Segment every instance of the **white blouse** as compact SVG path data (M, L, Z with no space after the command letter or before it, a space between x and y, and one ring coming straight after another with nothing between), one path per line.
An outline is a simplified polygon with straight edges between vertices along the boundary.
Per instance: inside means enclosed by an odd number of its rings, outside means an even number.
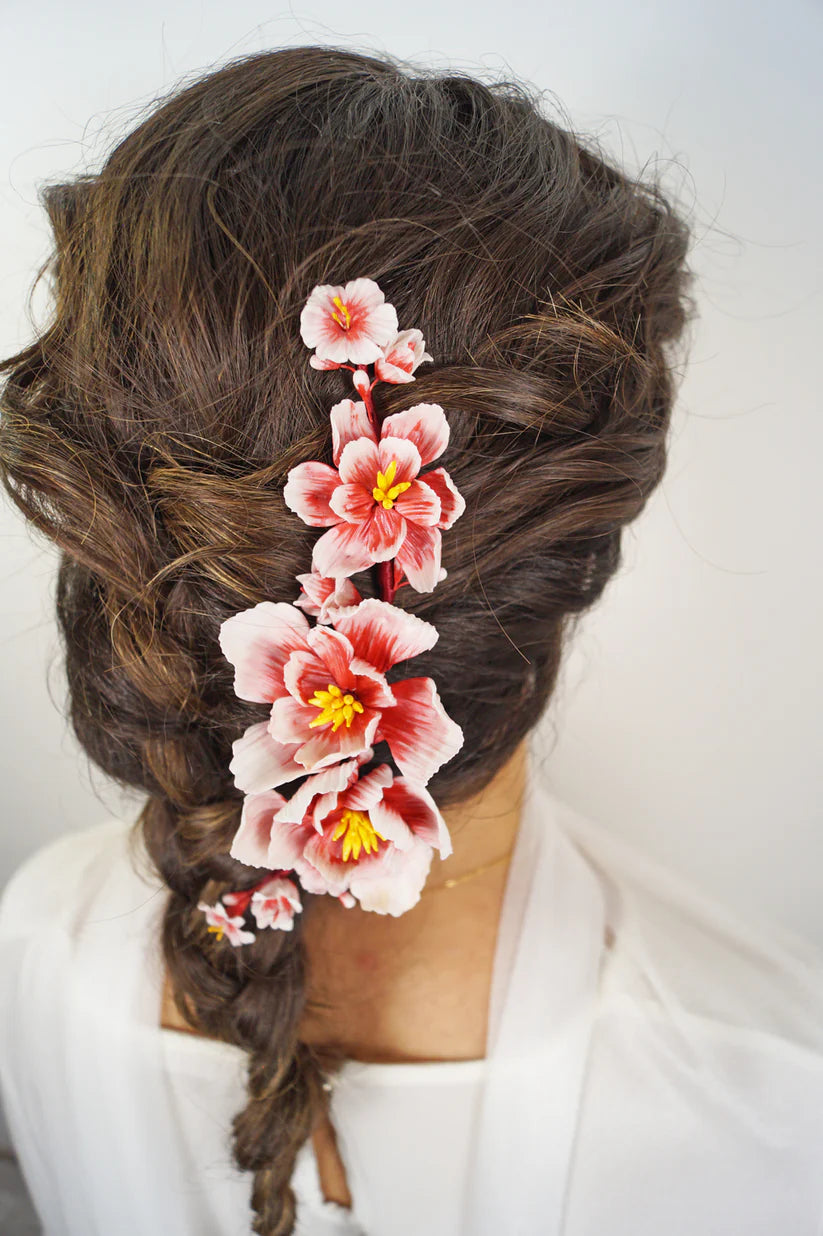
M331 1113L353 1200L353 1211L323 1200L311 1140L302 1146L292 1178L298 1201L297 1236L797 1236L823 1235L823 959L814 947L788 932L746 924L557 799L535 766L507 879L492 980L486 1059L462 1062L376 1064L348 1061L333 1083ZM163 972L159 933L166 890L151 873L139 839L124 821L110 820L46 845L16 871L0 900L0 1090L17 1155L47 1236L247 1236L251 1232L250 1179L230 1162L230 1119L244 1104L245 1054L237 1047L159 1027Z

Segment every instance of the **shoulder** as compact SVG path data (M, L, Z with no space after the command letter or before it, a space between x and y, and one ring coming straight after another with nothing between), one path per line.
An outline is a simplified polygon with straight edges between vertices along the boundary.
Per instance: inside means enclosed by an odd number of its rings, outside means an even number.
M135 847L133 825L118 818L110 818L88 827L62 835L38 848L17 867L0 894L0 941L30 935L33 921L41 921L70 930L89 905L103 882L142 881L146 887L149 879L140 875L133 862Z
M695 886L692 882L613 834L603 824L584 815L563 800L555 799L556 821L596 873L604 893L607 919L616 940L604 976L604 988L628 1005L670 1020L679 1016L682 1025L714 1027L718 1035L744 1038L780 1053L797 1047L823 1069L823 948L766 916L746 916Z

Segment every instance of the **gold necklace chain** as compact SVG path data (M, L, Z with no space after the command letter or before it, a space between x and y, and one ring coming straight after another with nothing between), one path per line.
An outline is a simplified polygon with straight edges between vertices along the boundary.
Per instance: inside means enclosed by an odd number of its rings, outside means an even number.
M443 883L432 888L423 888L421 896L429 892L439 891L440 889L453 887L474 876L488 870L509 858L513 852L513 847L510 851L493 861L463 875L445 880Z

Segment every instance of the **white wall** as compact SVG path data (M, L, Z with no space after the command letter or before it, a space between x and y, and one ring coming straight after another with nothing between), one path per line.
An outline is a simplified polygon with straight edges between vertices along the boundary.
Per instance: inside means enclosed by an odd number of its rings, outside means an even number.
M817 699L821 686L820 472L823 432L818 385L821 323L820 92L823 10L811 0L788 0L779 7L716 0L618 3L613 0L534 0L529 4L427 0L404 6L357 0L276 9L256 0L147 0L130 8L92 0L19 2L5 11L3 73L0 77L0 352L6 354L30 335L23 298L48 241L36 197L37 184L92 165L141 108L180 78L237 54L287 44L322 42L388 51L425 62L526 78L557 95L578 128L595 133L632 168L663 160L669 184L693 217L701 315L676 417L668 479L626 540L626 565L586 624L568 660L552 720L558 736L552 764L558 793L723 898L823 940L820 724ZM53 563L7 507L0 528L3 818L0 833L0 884L26 854L58 833L96 821L122 804L98 774L93 784L56 708L64 696L51 613Z

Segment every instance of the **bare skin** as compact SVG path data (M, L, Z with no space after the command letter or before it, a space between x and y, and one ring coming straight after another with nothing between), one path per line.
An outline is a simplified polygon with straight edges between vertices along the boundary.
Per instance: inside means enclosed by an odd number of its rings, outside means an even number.
M480 795L444 812L455 852L445 861L435 855L421 899L411 910L396 918L343 907L336 898L319 899L303 928L313 996L322 997L327 1007L322 1011L307 1010L299 1034L305 1043L343 1045L348 1058L371 1062L469 1060L485 1057L489 998L499 919L509 868L508 858L448 889L444 883L510 854L518 833L526 772L526 751L523 743ZM324 1197L348 1207L352 1204L332 1125L328 1120L316 1128L312 1138ZM165 981L161 1023L167 1029L197 1033L176 1009L168 976Z

